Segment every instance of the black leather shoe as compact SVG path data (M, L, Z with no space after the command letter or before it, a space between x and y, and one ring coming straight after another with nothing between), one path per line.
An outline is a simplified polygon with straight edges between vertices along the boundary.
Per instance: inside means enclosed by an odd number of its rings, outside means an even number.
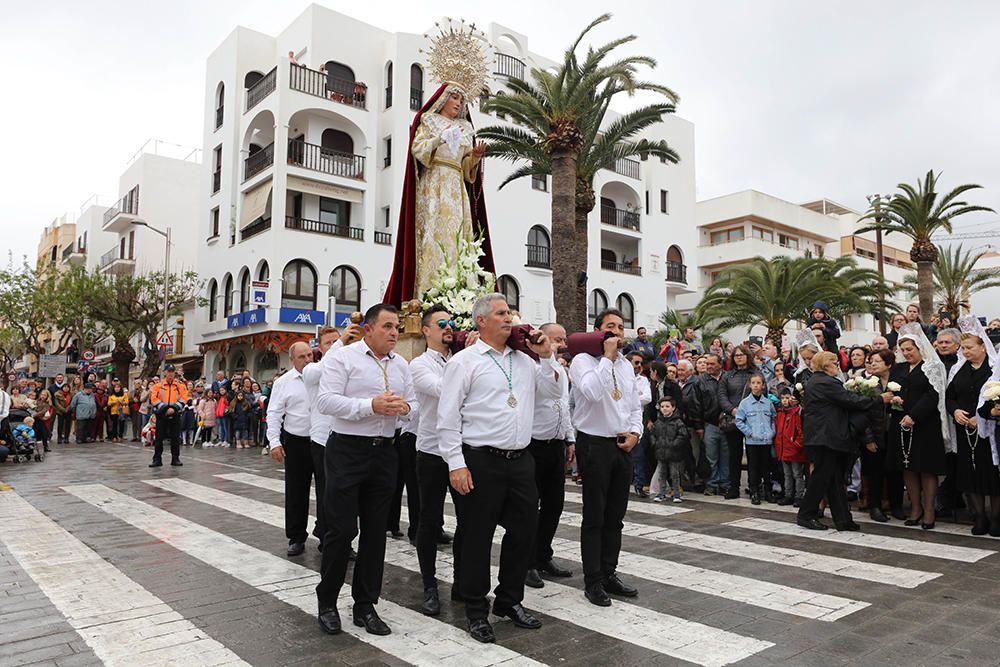
M924 530L931 530L935 528L935 522L925 523L921 522L921 528Z
M302 555L305 549L304 543L300 542L294 542L289 544L286 552L288 556L297 556Z
M439 535L436 542L440 545L446 545L451 544L453 540L453 536L445 531L442 531Z
M162 464L163 465L161 460L154 459L149 465L148 467L152 468L157 467L162 467Z
M424 615L431 616L435 616L439 615L441 610L438 589L435 587L429 587L424 590L424 595L421 610Z
M870 510L869 515L872 520L878 522L883 523L888 521L889 519L881 509L882 508L875 507Z
M991 520L988 532L990 536L996 537L1000 537L1000 520Z
M383 636L391 634L391 629L378 615L373 609L359 616L354 614L353 621L355 626L365 628L367 633L375 635Z
M611 606L611 598L609 597L602 584L599 583L590 585L585 588L585 596L589 602L595 605L605 607Z
M404 533L397 528L393 529L390 529L389 531L392 537L398 539L404 537Z
M339 634L342 629L341 620L338 611L334 606L330 608L320 608L318 619L320 625L324 632L331 634Z
M542 625L541 621L536 618L526 611L521 604L516 604L507 610L498 610L495 606L493 610L494 615L510 619L516 627L527 629L539 629Z
M537 568L539 572L555 577L562 578L572 577L572 571L558 566L554 561L550 560L540 564L538 568Z
M892 509L890 513L892 517L898 520L906 520L907 516L904 511L900 508L896 509Z
M740 493L738 489L731 489L726 491L724 497L725 500L729 500L736 499L740 498Z
M544 582L539 575L538 569L529 569L526 574L525 581L525 585L529 587L539 589L544 587Z
M621 581L617 574L612 574L603 581L603 587L606 592L610 594L626 597L636 597L638 594L638 589Z
M908 518L904 521L904 525L909 526L915 526L921 524L923 516L923 511L917 518L913 519Z
M836 526L836 531L861 531L861 526L852 520L851 522Z
M183 466L183 464L179 459L175 459L171 461L171 465L174 466Z
M986 535L989 531L989 522L985 515L981 515L977 517L971 530L971 535Z
M797 518L797 524L802 527L812 530L827 530L828 526L817 519L809 519Z
M493 628L487 619L475 619L469 621L469 632L471 637L477 641L483 643L494 643L496 638Z

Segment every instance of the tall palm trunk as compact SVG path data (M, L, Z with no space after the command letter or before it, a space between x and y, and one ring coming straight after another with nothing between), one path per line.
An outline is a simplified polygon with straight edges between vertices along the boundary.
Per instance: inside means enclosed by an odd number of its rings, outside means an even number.
M551 220L553 242L551 246L553 277L553 300L558 321L570 332L586 330L586 287L578 278L581 272L587 272L587 251L585 230L582 240L577 232L576 205L576 167L577 155L575 151L560 150L552 153L552 175Z
M917 263L917 276L919 305L922 321L926 322L930 322L934 312L934 298L933 261L921 261Z

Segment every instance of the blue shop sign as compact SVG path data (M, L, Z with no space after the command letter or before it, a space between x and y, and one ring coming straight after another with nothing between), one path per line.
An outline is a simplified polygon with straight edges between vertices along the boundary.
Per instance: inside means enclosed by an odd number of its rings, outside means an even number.
M340 328L345 327L351 324L350 317L350 313L343 312L335 313L334 326Z
M323 311L282 307L279 313L279 321L283 323L288 323L314 325L321 325L325 324L325 312Z
M228 316L227 321L227 328L232 329L262 323L266 323L266 309L259 308L254 310L235 314Z

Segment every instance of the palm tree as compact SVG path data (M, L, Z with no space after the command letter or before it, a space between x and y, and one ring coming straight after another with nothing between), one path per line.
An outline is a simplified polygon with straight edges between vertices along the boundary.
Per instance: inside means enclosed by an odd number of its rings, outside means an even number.
M917 266L918 293L921 316L924 321L930 321L933 314L934 289L933 266L940 252L930 238L939 231L952 232L952 223L959 215L979 211L995 212L991 208L967 203L958 199L963 193L982 187L975 184L966 184L958 186L940 198L936 189L938 176L932 170L927 172L923 181L918 183L916 188L906 183L901 183L896 187L902 191L893 195L885 208L876 209L874 205L860 220L872 220L871 224L861 229L858 233L880 229L887 234L897 232L909 237L913 242L910 252L910 258Z
M852 257L841 257L833 259L808 256L799 258L783 257L768 259L757 257L747 263L731 267L707 289L696 309L700 316L716 321L718 329L760 326L767 327L767 337L778 345L788 322L805 320L812 305L820 299L829 304L829 314L835 319L862 312L878 313L885 288L883 279L873 270L858 268ZM896 304L886 303L885 309L897 309Z
M955 318L970 310L969 301L972 295L978 292L1000 286L1000 268L975 269L975 265L987 253L984 251L976 253L972 250L966 250L960 245L943 247L933 265L933 276L934 292L939 309L952 313ZM918 293L918 275L911 273L906 276L904 280L911 293Z
M552 175L551 250L553 274L553 301L561 322L571 331L586 329L587 218L595 205L593 180L597 170L611 166L619 159L645 153L674 163L680 159L665 141L632 140L635 135L674 111L678 96L666 87L635 79L639 66L656 67L654 59L643 56L627 56L609 63L604 61L615 49L636 39L634 35L617 39L598 48L589 48L581 61L575 53L584 37L596 26L611 19L608 13L592 21L565 52L564 60L555 73L532 68L530 82L514 77L507 80L507 94L492 96L481 105L484 112L496 111L512 120L515 126L490 126L476 133L488 142L488 155L526 164L519 166L501 183L500 188L519 178L535 175ZM637 90L651 91L663 96L666 102L648 105L624 115L600 130L612 99L621 92L632 96Z
M658 346L667 342L671 331L675 330L683 334L684 330L689 327L701 333L703 347L707 348L712 339L718 337L721 332L714 324L711 318L696 310L684 313L671 309L667 309L657 318L661 328L650 335L650 339Z

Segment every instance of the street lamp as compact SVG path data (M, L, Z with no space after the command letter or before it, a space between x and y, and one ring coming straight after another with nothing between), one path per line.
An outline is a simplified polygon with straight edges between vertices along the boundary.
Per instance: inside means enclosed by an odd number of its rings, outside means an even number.
M880 227L876 227L876 249L877 269L883 284L880 289L880 306L879 325L880 335L885 336L887 327L884 316L885 314L885 297L884 293L885 281L882 231ZM874 208L876 225L880 225L882 221L881 209L883 198L881 194L876 193L866 197L868 202Z
M170 255L171 233L171 227L166 227L166 231L163 231L150 225L144 221L131 221L133 225L145 227L165 238L164 280L163 315L163 326L162 330L165 334L167 331L169 296L170 270Z

